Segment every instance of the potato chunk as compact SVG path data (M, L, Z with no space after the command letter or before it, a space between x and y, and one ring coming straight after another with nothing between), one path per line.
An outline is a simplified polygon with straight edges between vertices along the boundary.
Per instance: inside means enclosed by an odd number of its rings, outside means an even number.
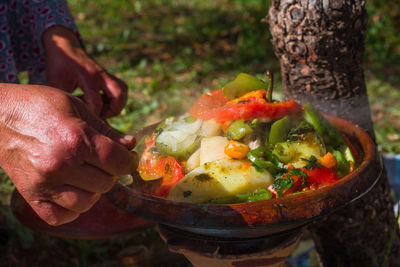
M229 141L226 137L220 136L212 136L210 137L206 137L201 140L200 153L200 163L201 165L208 162L211 162L225 158L229 157L225 154L224 150Z
M200 149L198 149L189 157L186 163L185 170L186 173L191 171L196 168L199 167L200 163Z
M257 189L267 187L275 180L268 171L260 172L256 171L256 169L248 163L241 160L226 159L222 159L217 161L211 162L204 164L190 172L173 187L169 194L168 199L179 202L198 203L205 202L212 199L230 196L238 194L252 192Z

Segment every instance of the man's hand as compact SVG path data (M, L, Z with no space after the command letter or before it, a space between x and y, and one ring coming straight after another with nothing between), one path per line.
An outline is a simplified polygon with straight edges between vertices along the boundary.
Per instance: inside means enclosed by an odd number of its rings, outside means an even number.
M87 54L81 46L78 39L72 31L62 26L53 26L45 31L42 38L46 53L47 82L51 86L70 92L74 91L78 87L84 91L84 98L91 110L97 115L106 118L119 114L126 102L127 98L127 87L124 82L108 73L90 57ZM103 98L101 93L104 94Z
M72 221L82 213L88 210L99 198L101 194L110 190L116 181L116 176L131 173L137 168L137 155L130 151L135 146L135 137L128 135L123 135L114 130L93 114L81 100L63 91L45 86L6 84L0 84L0 165L10 177L17 189L38 215L51 225L58 225Z

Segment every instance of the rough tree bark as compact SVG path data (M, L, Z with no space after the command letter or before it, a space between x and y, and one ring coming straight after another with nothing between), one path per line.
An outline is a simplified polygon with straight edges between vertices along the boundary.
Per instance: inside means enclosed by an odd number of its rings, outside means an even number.
M354 122L369 132L374 139L373 128L362 66L362 62L367 15L365 9L365 1L361 0L273 0L266 19L269 24L276 56L280 59L283 84L285 95L302 103L310 102L320 110L342 117ZM390 188L385 174L376 185L367 195L326 218L321 222L310 227L323 266L382 266L388 245L394 229L395 233L388 266L400 266L400 233L393 210L393 201L390 195Z

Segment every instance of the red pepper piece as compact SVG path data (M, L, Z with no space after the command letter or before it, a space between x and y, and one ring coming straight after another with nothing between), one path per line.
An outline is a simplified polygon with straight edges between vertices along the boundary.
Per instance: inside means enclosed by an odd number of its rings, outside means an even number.
M199 119L208 120L212 119L215 115L218 110L230 100L230 99L222 94L222 90L220 89L221 90L216 90L209 93L204 94L198 98L192 107L191 106L190 114L194 117Z
M236 103L227 104L221 108L217 110L215 117L216 122L222 122L236 120L240 119L245 120L252 120L256 118L261 119L275 119L283 117L289 114L293 114L298 112L301 110L301 106L293 100L282 102L277 102L269 103L264 99L255 97L251 97L247 99Z
M322 168L313 168L309 170L302 168L300 169L303 171L307 174L308 177L307 180L309 183L308 187L319 188L319 187L328 185L334 183L340 179L340 176L335 172L331 169L324 167L320 167Z

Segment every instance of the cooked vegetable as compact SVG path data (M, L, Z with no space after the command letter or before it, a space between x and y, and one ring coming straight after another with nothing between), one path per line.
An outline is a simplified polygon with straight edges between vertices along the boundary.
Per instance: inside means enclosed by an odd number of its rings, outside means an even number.
M330 169L334 169L336 168L338 163L336 159L332 153L328 152L319 160L319 162L320 164L325 167Z
M200 149L198 149L190 156L186 162L185 167L185 172L187 173L196 168L200 166Z
M184 115L176 119L172 118L166 120L164 126L157 130L159 133L156 138L156 147L158 152L165 156L172 156L179 160L186 160L198 147L200 142L199 133L202 123L202 121L194 118L188 115Z
M232 140L230 140L224 150L225 154L234 159L241 159L245 158L250 150L248 146L240 142Z
M298 169L294 168L282 176L275 180L273 184L270 188L273 189L273 194L277 197L281 197L286 196L290 194L304 190L317 189L322 186L325 186L334 183L341 178L331 169L321 166L318 167L302 168Z
M223 96L222 91L223 90L216 90L209 93L203 95L199 97L191 108L190 113L193 117L204 120L209 120L215 117L216 112L224 105L229 101L228 97Z
M275 144L273 151L273 155L274 153L282 163L288 163L296 156L297 152L297 151L293 145L289 142L281 142L283 143L279 143Z
M261 89L265 89L269 88L267 83L261 81L255 77L245 73L240 73L235 79L235 80L225 85L222 89L222 94L225 96L232 98L236 98L244 95L249 92Z
M202 125L201 126L199 134L204 137L215 136L219 134L221 130L221 125L218 123L214 121L216 120L210 119L212 120L203 121Z
M276 155L274 155L271 151L264 147L259 147L255 149L254 149L249 152L247 156L248 158L252 163L254 165L259 169L262 170L266 170L273 174L276 174L283 171L281 167L280 166L280 162Z
M209 137L201 139L200 154L200 163L201 165L208 162L212 162L218 160L226 158L228 158L224 151L229 141L226 137L218 136L212 136L214 137Z
M240 102L233 104L228 104L217 110L216 114L214 118L217 122L222 122L236 120L240 119L245 120L252 120L257 118L265 121L269 121L273 119L278 119L286 115L295 113L300 110L300 106L295 101L291 100L284 102L278 102L268 103L265 99L252 97L245 101Z
M323 138L325 144L329 146L336 147L340 146L345 145L345 143L339 132L309 103L304 104L305 108L304 115L305 120L311 124L319 135Z
M236 120L228 127L226 135L229 139L238 140L242 139L244 137L252 132L253 130L251 127L242 120Z
M350 166L349 162L345 159L344 155L339 151L337 150L333 150L332 153L336 159L337 163L337 165L336 172L340 175L338 176L343 177L346 175L350 172Z
M355 160L354 157L349 147L344 140L342 136L337 129L332 126L327 119L322 116L309 102L304 105L305 108L304 115L305 120L311 124L312 124L317 133L322 137L326 146L334 147L339 148L340 152L343 153L347 161L352 161L354 164Z
M279 142L283 142L286 141L287 137L292 125L291 121L290 116L286 116L278 120L273 123L272 123L270 132L269 137L269 143L274 145L275 144Z
M168 196L168 199L176 201L195 203L201 203L213 199L231 196L244 193L252 192L260 188L267 188L274 180L273 176L268 171L259 172L252 166L240 160L226 159L215 161L204 164L190 172L173 187Z
M171 189L179 180L183 178L184 174L183 169L180 163L174 158L170 156L164 157L158 155L150 152L146 152L141 158L138 168L138 172L143 180L147 180L162 179L162 182L159 188L153 193L155 196L166 197Z
M309 190L314 190L333 183L353 170L356 166L357 151L345 135L341 135L322 115L309 104L302 107L294 101L277 102L272 100L272 73L266 73L267 84L252 76L241 73L221 90L216 90L201 96L192 107L189 114L167 119L159 125L151 137L145 139L146 147L139 164L138 172L145 181L154 180L161 185L153 194L177 201L195 203L206 203L221 204L250 202L285 196Z
M269 70L266 71L266 75L268 86L267 91L267 95L266 97L268 102L273 102L272 98L273 86L274 85L273 78L273 72Z
M294 167L298 168L303 167L305 163L303 160L303 158L309 159L312 155L318 159L325 155L326 151L325 147L321 141L318 135L314 132L308 132L308 133L298 136L298 139L292 141L288 141L281 143L276 144L274 151L275 155L285 163L292 163Z

